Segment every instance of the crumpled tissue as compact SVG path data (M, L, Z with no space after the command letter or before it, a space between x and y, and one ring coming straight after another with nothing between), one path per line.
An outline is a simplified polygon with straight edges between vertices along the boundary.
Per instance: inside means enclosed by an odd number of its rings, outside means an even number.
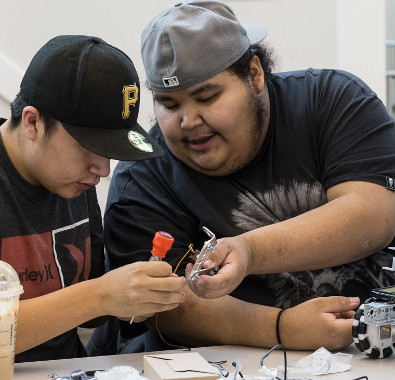
M337 373L347 371L351 366L351 360L353 355L350 354L340 353L333 354L323 347L322 347L311 354L287 366L287 375L292 375L292 379L297 375L301 376L308 375L320 375ZM280 366L278 371L284 372L284 367Z
M113 379L120 380L149 380L141 375L139 371L133 367L129 366L116 366L104 371L96 371L94 375L97 380L115 380Z

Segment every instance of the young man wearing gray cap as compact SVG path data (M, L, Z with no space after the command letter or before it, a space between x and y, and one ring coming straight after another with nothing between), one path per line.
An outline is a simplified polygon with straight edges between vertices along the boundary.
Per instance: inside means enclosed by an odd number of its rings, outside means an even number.
M68 358L87 355L77 335L77 326L99 317L111 315L130 320L132 316L144 315L173 308L183 301L182 289L186 279L174 276L168 263L136 263L104 274L104 257L101 214L96 196L95 185L110 172L110 158L121 160L140 160L158 157L163 154L162 148L137 124L140 99L140 83L132 61L121 51L96 37L73 35L55 37L43 46L33 58L22 80L19 93L11 105L11 119L0 119L0 140L1 236L0 259L12 265L19 275L24 291L20 301L16 342L16 362Z
M105 241L112 265L118 267L134 261L145 260L149 257L148 237L154 232L150 225L166 230L175 237L174 249L165 258L174 267L181 261L190 244L200 250L207 237L201 227L206 226L220 240L214 249L215 265L222 265L217 275L201 277L195 290L202 299L186 287L187 301L176 309L159 314L150 326L171 342L183 345L235 344L270 347L280 342L288 349L342 348L352 342L351 326L355 308L368 297L370 288L392 284L394 277L381 271L381 267L392 263L392 254L385 249L394 237L395 225L395 129L393 120L373 91L351 73L335 70L305 70L283 73L272 73L272 54L261 42L267 34L262 27L241 24L227 4L216 1L186 1L165 9L150 22L142 34L142 56L148 84L152 91L157 122L150 133L165 151L165 156L151 162L119 163L112 179L104 222Z

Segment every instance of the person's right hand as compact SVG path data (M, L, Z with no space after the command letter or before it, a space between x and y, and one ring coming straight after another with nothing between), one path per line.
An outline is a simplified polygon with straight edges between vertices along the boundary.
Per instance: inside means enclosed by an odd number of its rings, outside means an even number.
M282 313L280 321L280 335L281 341L285 348L289 349L306 350L313 350L323 347L329 350L337 350L347 346L353 342L352 331L353 318L355 313L353 310L359 306L360 302L359 297L352 297L332 296L330 297L322 297L313 299L286 310Z
M219 267L218 273L213 276L207 275L200 275L197 281L193 284L189 284L193 292L200 297L208 299L217 298L231 293L242 281L249 272L249 268L252 264L253 254L243 234L237 236L218 239L213 251L210 254L208 259L203 264L203 268L210 268ZM192 269L192 264L187 264L185 275L188 278Z
M172 309L176 307L185 300L185 295L182 289L185 284L185 278L176 275L172 273L172 268L168 263L159 261L160 262L138 262L121 267L110 271L101 277L93 281L97 281L99 296L98 307L102 308L101 315L111 315L122 318L129 318L133 316L152 315L155 313Z

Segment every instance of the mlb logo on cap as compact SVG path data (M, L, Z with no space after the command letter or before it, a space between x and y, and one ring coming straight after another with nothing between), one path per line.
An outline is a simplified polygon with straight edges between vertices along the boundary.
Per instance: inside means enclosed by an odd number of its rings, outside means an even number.
M165 87L169 87L178 86L179 84L178 78L176 76L172 76L174 77L163 78L163 82Z

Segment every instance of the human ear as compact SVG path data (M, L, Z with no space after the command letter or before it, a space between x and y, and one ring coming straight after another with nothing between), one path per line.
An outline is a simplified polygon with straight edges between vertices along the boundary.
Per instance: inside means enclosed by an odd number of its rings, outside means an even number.
M264 72L259 59L258 56L255 55L251 61L250 66L250 75L252 84L255 90L259 93L264 89L265 83L264 76Z
M26 137L30 140L34 140L38 138L39 132L38 123L40 119L40 115L38 110L34 107L30 106L27 106L23 109L22 114L22 123Z

